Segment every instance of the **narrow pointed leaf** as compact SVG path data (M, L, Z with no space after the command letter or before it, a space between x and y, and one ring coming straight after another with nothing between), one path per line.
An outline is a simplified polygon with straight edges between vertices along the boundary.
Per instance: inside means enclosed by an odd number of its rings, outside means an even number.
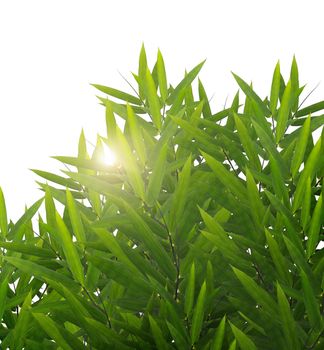
M291 93L291 81L289 80L285 89L281 103L278 113L276 131L276 142L279 143L279 142L283 136L286 130L289 116L291 107L291 102L292 98Z
M69 231L60 215L56 212L56 217L57 229L63 250L69 267L75 279L82 285L84 285L84 274L83 269L78 252L72 240L72 237Z
M322 202L323 202L322 193L321 194L317 202L311 219L309 228L307 233L308 237L307 244L307 256L309 259L314 252L319 242L320 238L320 231L322 223L323 215L324 210Z
M300 133L300 135L297 140L294 153L291 164L291 172L293 177L295 177L303 160L307 144L309 140L311 116L309 115L307 119L305 121Z
M160 102L157 94L156 89L153 78L148 68L147 68L146 72L145 81L145 91L147 96L147 100L149 105L150 114L153 122L157 129L160 130L162 125L160 107Z
M202 285L198 296L197 301L195 308L193 312L192 322L191 329L191 340L192 344L196 343L196 342L199 338L202 329L204 318L204 313L206 294L206 280Z
M149 314L149 319L150 325L155 342L158 350L165 350L169 349L169 347L166 341L160 328L154 318L150 315Z
M254 101L266 117L270 116L270 114L271 114L269 110L261 99L253 90L249 85L238 76L236 74L232 73L235 79L242 90L245 94L247 96L253 101Z
M161 54L160 50L158 50L157 61L157 70L159 86L160 94L163 102L165 102L168 96L167 85L167 79L165 70L165 66L162 54Z
M230 322L229 322L233 333L240 347L240 349L245 350L257 350L257 348L254 342L243 332L233 324Z
M184 310L188 318L191 313L193 306L195 291L195 266L194 262L193 262L190 269L189 275L187 281L187 285L185 293Z
M186 74L185 78L180 82L172 92L169 97L168 96L167 102L169 105L173 104L179 95L181 95L181 92L185 90L192 82L196 77L200 71L202 67L205 62L205 60L193 68L190 72Z
M80 213L77 208L75 201L70 191L67 188L66 193L66 199L67 207L69 214L74 234L79 242L82 242L86 240L86 237L83 225L81 218Z
M108 95L115 97L124 101L138 105L140 105L143 103L142 102L139 98L122 91L118 90L114 88L109 87L97 84L90 84L94 87L100 91Z
M226 316L224 316L218 326L216 332L211 346L211 350L220 350L222 349L225 332Z
M7 220L7 214L4 196L1 187L0 188L0 227L1 235L4 239L6 236L8 231Z
M279 313L282 321L283 328L283 332L285 336L285 340L288 346L288 349L295 350L300 349L300 348L297 336L297 325L293 317L289 303L279 283L277 283L277 296L279 309Z
M280 64L278 60L273 75L272 83L271 87L270 100L270 109L273 116L275 115L279 98L280 84Z

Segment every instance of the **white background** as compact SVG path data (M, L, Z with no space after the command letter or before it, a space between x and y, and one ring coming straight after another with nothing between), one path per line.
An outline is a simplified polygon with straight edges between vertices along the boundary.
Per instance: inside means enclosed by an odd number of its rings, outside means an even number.
M307 83L306 92L324 79L324 22L321 1L255 1L249 0L197 1L157 1L131 0L127 1L73 0L0 0L0 184L5 194L10 218L16 220L23 212L25 204L30 205L42 195L35 182L38 177L27 169L34 168L50 171L58 171L61 165L48 157L52 155L76 155L78 137L83 126L88 141L95 142L96 133L105 134L104 113L95 96L96 92L88 83L97 83L128 90L118 71L130 79L130 71L136 72L140 46L144 42L152 66L159 46L163 53L170 82L176 84L183 75L185 68L189 69L207 57L206 63L200 76L210 97L214 95L212 102L213 112L222 107L227 96L232 99L238 87L230 74L231 69L247 81L253 81L254 86L263 98L267 95L276 61L280 59L283 74L288 77L292 57L295 53L299 67L301 83ZM324 84L321 84L308 102L324 100Z

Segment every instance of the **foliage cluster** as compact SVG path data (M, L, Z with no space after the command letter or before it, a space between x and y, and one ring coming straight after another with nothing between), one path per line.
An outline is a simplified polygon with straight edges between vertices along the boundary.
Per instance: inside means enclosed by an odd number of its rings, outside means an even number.
M275 68L269 98L261 99L249 84L233 74L244 96L240 102L238 91L229 107L213 113L203 83L198 79L198 93L191 87L204 63L186 73L182 81L174 87L168 83L163 58L159 51L153 70L148 69L144 46L140 53L138 74L132 74L138 87L133 95L107 86L93 85L107 96L99 98L106 111L107 135L98 137L96 146L90 156L83 131L80 137L77 157L54 157L65 166L62 176L34 169L44 181L38 182L45 195L27 210L16 223L8 222L4 197L0 191L1 270L0 281L0 340L2 349L159 349L249 350L260 349L324 349L323 291L324 287L324 250L317 248L324 234L323 196L324 154L324 133L315 141L313 133L324 124L324 101L301 108L300 97L304 88L299 85L297 63L293 58L289 79L284 80L278 63ZM108 166L101 161L105 143L118 155L116 164ZM38 212L43 202L45 210L43 217Z

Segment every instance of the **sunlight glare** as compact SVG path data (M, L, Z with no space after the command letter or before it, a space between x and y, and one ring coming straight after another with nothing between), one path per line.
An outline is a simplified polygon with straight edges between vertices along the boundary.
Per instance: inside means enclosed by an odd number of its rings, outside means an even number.
M108 165L114 165L116 161L116 157L114 153L108 146L104 145L104 149L103 162Z

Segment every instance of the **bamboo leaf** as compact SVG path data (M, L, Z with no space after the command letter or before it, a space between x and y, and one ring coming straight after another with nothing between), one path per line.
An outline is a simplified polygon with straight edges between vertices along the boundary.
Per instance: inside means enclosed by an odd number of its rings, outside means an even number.
M305 188L304 198L303 200L301 212L301 223L304 231L305 231L310 219L311 197L312 192L311 185L311 181L309 176L306 181Z
M312 180L314 176L316 168L319 164L319 160L321 156L321 138L319 138L316 144L308 157L303 170L299 178L295 192L294 197L292 209L294 213L301 205L303 200L306 182L308 177Z
M78 252L72 240L72 237L60 215L56 211L56 216L57 230L61 243L68 265L75 279L82 285L84 285L84 273L83 269Z
M66 341L60 332L57 325L49 316L41 314L42 313L32 313L33 316L36 320L40 326L62 349L67 350L73 350L73 349Z
M197 303L193 312L192 322L191 329L191 340L192 344L195 344L199 338L202 329L204 318L205 301L206 295L206 280L202 285L197 299Z
M243 332L233 324L230 322L229 321L230 326L235 337L239 345L242 350L257 350L257 348L253 341Z
M262 288L249 276L242 271L232 266L232 268L236 276L246 290L257 303L261 305L268 314L275 319L277 319L276 310L277 308L275 303L271 296Z
M138 78L139 94L141 99L143 100L145 95L145 78L147 66L147 60L145 48L143 43L140 52L139 62L138 73Z
M5 238L8 232L7 220L7 214L5 200L2 190L0 186L0 229L2 238Z
M194 261L191 265L189 275L187 281L187 285L185 293L184 309L187 316L188 318L191 313L193 305L195 292L195 266Z
M324 110L324 101L319 101L321 102L316 103L299 110L299 111L296 112L295 117L299 118L307 115L312 114L321 110Z
M287 285L291 285L292 281L292 277L289 273L287 265L278 245L276 241L267 229L265 229L265 233L270 252L273 261L275 265L279 275L282 279Z
M122 91L118 90L114 88L109 87L97 84L89 84L91 85L100 91L106 94L117 98L124 101L138 105L142 105L142 101L139 98Z
M130 105L127 104L127 108L128 118L127 120L129 127L132 140L134 146L138 156L141 161L142 165L144 165L146 161L146 152L142 134L140 129L134 112Z
M47 282L47 280L52 280L63 284L67 287L75 291L79 291L80 287L71 279L65 275L57 272L50 269L28 260L14 257L9 257L7 256L2 258L22 271L43 281Z
M247 193L245 188L241 182L233 172L228 171L221 163L211 156L205 152L201 152L207 163L214 173L220 182L226 187L238 198L244 202L246 201L246 197Z
M285 336L285 340L287 344L287 349L294 350L300 349L297 333L296 324L292 314L290 306L286 297L279 283L277 283L277 296L279 309L279 313L282 321L283 328L283 332Z
M256 104L260 109L263 112L264 116L269 117L271 113L259 96L257 95L249 85L238 76L232 72L232 74L240 87L247 97L248 97L253 101L256 103Z
M220 350L222 349L225 332L226 318L226 316L224 316L218 326L216 332L211 346L211 350Z
M304 271L305 270L300 270L304 299L304 301L308 317L311 327L312 327L318 331L320 331L323 326L323 319L320 313L319 304L314 293L314 291L311 285L307 275Z
M280 84L280 64L278 60L273 75L272 83L271 87L270 100L270 109L273 117L275 115L279 98Z
M192 160L190 155L187 160L180 174L179 173L179 178L177 186L175 192L173 196L172 204L170 210L170 216L169 223L171 232L177 229L176 224L182 216L185 206L187 199L187 195L190 183L191 165Z
M145 195L144 190L144 185L142 177L139 169L133 154L127 141L125 137L118 127L117 127L116 131L117 143L114 149L119 159L123 165L126 172L128 176L128 179L135 193L139 198L144 199Z
M193 81L196 77L200 71L202 67L205 62L205 60L199 64L193 68L190 72L186 74L184 79L179 83L169 96L167 100L167 104L170 105L174 104L179 95L180 97L186 89Z
M158 350L165 350L169 349L169 347L161 330L154 318L150 315L149 316L149 321L153 336Z
M3 320L3 315L7 305L7 293L9 288L9 284L8 282L9 280L7 276L5 279L3 279L0 285L0 320Z
M317 202L311 219L309 228L307 233L308 237L307 244L307 258L309 259L314 252L319 242L321 225L322 225L323 210L322 197L322 193L321 193Z
M158 50L157 61L157 70L159 86L160 93L163 103L165 102L168 96L167 85L167 79L165 70L165 66L162 54L161 54L160 50Z
M239 136L243 146L249 159L251 163L255 168L255 169L259 171L261 170L261 166L259 158L254 144L250 137L247 129L244 124L237 115L238 114L234 113L234 118L237 130L238 130Z
M284 91L283 97L281 103L278 113L276 131L276 142L279 143L279 142L282 138L286 130L289 116L291 107L292 96L291 87L291 80L289 80Z
M67 207L69 214L73 230L74 233L78 241L81 242L86 241L86 237L82 221L81 220L80 212L78 210L74 199L70 191L67 188L66 193L66 199Z
M145 91L147 96L147 100L149 105L150 114L153 122L157 129L160 130L162 125L159 99L156 91L156 87L152 76L148 68L146 69L145 82Z
M148 200L148 204L152 204L158 199L161 189L166 168L166 163L168 148L167 144L164 144L161 149L155 162L153 167L152 172L150 175L148 184L146 192Z
M295 56L294 54L291 68L290 75L291 87L292 103L293 103L292 107L292 111L295 112L297 111L298 106L299 86L299 77L298 68Z
M300 166L303 161L304 156L307 144L309 140L310 131L311 115L309 115L307 119L305 121L300 133L300 135L297 140L294 153L291 164L291 171L293 178L295 178Z

